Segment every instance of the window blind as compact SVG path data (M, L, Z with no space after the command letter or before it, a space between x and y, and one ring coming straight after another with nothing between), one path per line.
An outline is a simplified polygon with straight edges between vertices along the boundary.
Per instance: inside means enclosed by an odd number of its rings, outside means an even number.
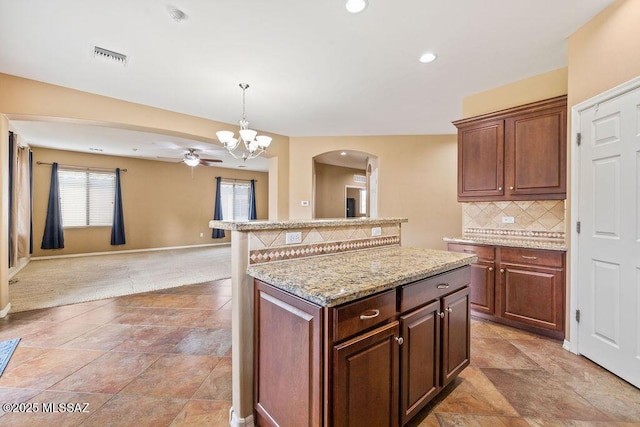
M111 226L113 221L113 207L115 192L115 173L109 172L81 171L60 168L58 172L63 227Z
M248 220L249 212L250 184L249 183L223 182L221 184L221 201L223 213L223 220L245 221Z

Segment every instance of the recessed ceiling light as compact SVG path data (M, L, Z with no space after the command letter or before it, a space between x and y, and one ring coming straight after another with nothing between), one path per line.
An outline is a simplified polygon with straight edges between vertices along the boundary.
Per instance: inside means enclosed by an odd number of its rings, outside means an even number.
M429 63L435 60L437 56L434 53L429 52L422 54L422 55L419 60L422 63Z
M167 9L169 14L171 18L177 22L181 22L185 20L187 16L183 11L173 6L168 6Z
M367 6L367 1L365 0L347 0L346 4L346 8L350 13L354 13L354 14L362 12Z
M346 156L347 154L347 153L343 151L343 152L340 153L341 156Z

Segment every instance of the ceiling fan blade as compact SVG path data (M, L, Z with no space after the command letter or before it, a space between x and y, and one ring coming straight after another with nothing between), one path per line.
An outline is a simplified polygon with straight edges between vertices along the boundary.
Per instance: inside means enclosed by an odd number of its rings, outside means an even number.
M179 163L183 162L183 159L179 159L166 157L156 156L156 159L162 161L177 163Z
M200 159L200 163L207 166L212 166L216 163L222 163L223 161L219 159Z

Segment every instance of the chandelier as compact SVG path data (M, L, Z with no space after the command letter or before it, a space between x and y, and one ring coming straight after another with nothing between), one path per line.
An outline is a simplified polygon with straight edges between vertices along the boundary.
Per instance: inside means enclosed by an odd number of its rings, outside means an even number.
M243 109L242 118L239 122L240 126L239 135L236 139L234 132L228 131L220 131L216 132L217 138L224 146L232 157L236 159L241 159L244 161L255 158L264 153L272 140L270 136L258 135L255 130L249 129L249 123L246 119L245 112L245 93L249 86L247 83L240 83L239 85L243 92Z

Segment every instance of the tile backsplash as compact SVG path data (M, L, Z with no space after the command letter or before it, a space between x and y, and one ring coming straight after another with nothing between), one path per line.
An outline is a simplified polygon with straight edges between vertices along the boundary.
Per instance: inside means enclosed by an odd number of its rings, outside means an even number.
M564 241L565 235L565 215L566 209L565 200L546 200L542 201L510 201L476 202L463 203L463 221L462 226L464 236L471 236L519 238L531 238L558 241ZM514 223L503 223L503 217L513 217Z

